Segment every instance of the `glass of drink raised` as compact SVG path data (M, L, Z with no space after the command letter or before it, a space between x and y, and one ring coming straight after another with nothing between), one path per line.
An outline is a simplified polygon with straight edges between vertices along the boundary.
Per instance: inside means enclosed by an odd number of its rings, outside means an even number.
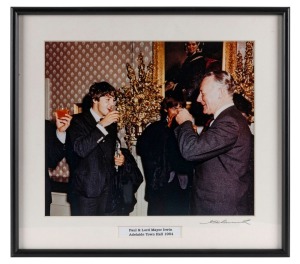
M68 114L69 114L69 109L65 107L61 106L60 107L60 108L56 110L57 118L59 119L63 117Z

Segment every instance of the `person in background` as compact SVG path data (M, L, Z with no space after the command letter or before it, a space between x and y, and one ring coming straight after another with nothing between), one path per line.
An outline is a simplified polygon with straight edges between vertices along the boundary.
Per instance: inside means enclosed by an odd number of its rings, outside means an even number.
M179 83L175 77L174 77L169 80L166 81L165 86L165 97L169 97L176 96L178 98L182 97L181 98L181 100L184 101L183 88L181 84Z
M185 104L182 99L172 96L164 98L161 104L161 120L150 124L143 132L137 141L137 154L141 156L142 163L146 182L145 199L148 203L147 215L188 215L189 205L189 195L193 170L192 164L182 158L178 146L177 141L174 134L174 130L177 125L175 118L178 112Z
M252 105L250 101L246 99L243 95L238 93L234 93L233 96L233 100L234 104L237 108L240 111L247 121L250 127L251 124L250 119L251 116L253 116Z
M183 98L187 101L191 101L193 92L199 88L200 81L205 73L206 66L206 62L204 57L202 53L201 42L191 41L189 42L185 42L185 48L187 56L181 67L179 82L182 86L184 90L185 98Z
M72 210L72 215L92 216L115 215L119 214L121 194L119 192L119 184L116 172L119 167L123 166L125 159L122 151L118 148L117 125L119 114L114 108L115 104L115 88L106 82L97 82L90 86L89 93L90 101L92 104L89 110L74 116L70 127L68 130L67 140L72 152L69 158L72 197L71 204L72 208L72 201L76 203L76 210Z
M251 125L250 118L254 114L252 110L252 105L250 101L245 98L242 94L234 93L233 98L234 105L235 105L245 118L248 123L249 127ZM251 156L249 166L250 166L251 174L250 187L249 185L248 197L250 208L250 213L248 214L253 215L254 213L254 136L255 135L251 134Z
M251 178L250 162L251 152L251 132L245 119L233 103L234 81L230 74L224 71L216 71L205 74L200 86L200 92L197 101L202 104L204 113L213 115L214 119L207 130L199 135L193 129L193 119L190 113L186 109L181 109L176 117L179 126L174 130L177 137L180 151L183 157L187 160L195 163L195 173L192 190L191 209L191 215L249 215L250 213L248 194Z
M184 101L190 102L190 106L189 111L193 116L195 121L195 125L200 126L204 126L207 121L210 117L204 114L202 105L197 103L197 98L199 94L199 86L201 81L203 77L206 72L207 62L203 52L204 44L203 42L194 41L185 42L185 49L187 56L184 62L181 67L180 73L178 77L178 87L180 87L184 96Z
M57 114L55 112L56 118L56 122L55 124L49 120L45 120L45 156L46 160L45 173L45 215L50 217L50 206L52 202L51 191L51 181L49 175L49 169L55 169L58 164L65 156L65 149L66 131L70 125L72 117L68 114L61 118L57 118Z

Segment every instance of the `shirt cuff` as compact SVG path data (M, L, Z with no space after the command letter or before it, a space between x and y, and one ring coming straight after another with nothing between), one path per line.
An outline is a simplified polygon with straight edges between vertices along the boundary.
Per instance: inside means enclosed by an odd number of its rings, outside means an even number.
M100 124L99 123L96 125L101 132L106 136L108 133L106 129Z
M62 144L65 144L66 138L66 132L59 132L57 129L56 131L56 135L59 140Z

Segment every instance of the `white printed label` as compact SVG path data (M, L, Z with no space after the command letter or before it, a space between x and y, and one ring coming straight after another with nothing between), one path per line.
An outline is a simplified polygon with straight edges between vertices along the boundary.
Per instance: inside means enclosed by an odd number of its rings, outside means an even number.
M181 237L181 227L119 227L119 237Z

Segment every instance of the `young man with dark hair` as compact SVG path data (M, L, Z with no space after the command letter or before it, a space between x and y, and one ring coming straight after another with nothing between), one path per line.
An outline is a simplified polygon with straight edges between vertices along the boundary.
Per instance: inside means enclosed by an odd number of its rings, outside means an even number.
M165 97L161 104L161 120L154 122L147 127L137 141L137 154L141 156L144 172L146 182L145 199L148 203L147 215L188 215L189 211L189 195L191 183L191 178L193 170L192 164L182 158L174 133L174 130L177 125L175 118L178 112L185 104L181 97L179 98L173 95L173 97Z
M97 82L90 87L88 96L90 97L91 105L90 110L74 116L68 131L68 138L72 154L68 162L70 166L71 177L70 177L72 189L71 192L71 208L74 201L73 208L72 215L80 215L87 216L94 215L98 216L103 215L118 215L118 209L117 194L114 192L117 187L116 168L124 164L125 159L121 151L118 151L118 155L115 155L118 140L117 135L117 122L119 118L119 113L114 109L115 101L115 88L106 82Z

